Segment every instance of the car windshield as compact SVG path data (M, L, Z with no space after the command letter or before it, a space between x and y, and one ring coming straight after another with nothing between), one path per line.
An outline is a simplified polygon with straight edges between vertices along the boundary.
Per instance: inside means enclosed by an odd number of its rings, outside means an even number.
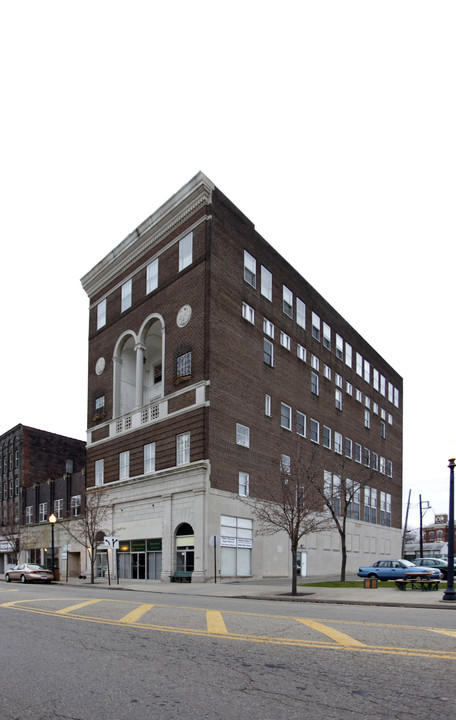
M35 564L29 564L28 566L30 570L46 570L46 568L41 565Z
M414 565L414 563L404 559L402 559L401 562L404 566L409 567L413 567Z

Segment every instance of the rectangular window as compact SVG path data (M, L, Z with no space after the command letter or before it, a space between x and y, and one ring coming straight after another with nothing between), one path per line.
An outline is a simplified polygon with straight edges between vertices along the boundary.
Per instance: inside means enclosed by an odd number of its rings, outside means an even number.
M382 419L380 422L381 434L381 438L384 439L386 438L386 424Z
M384 457L380 456L380 463L379 467L380 473L385 474L386 472L386 461Z
M305 362L306 362L306 350L303 346L298 343L297 346L297 357L301 360Z
M306 325L306 307L304 302L298 298L296 298L296 321L299 326L305 329Z
M266 318L264 318L263 321L263 332L268 336L274 339L274 324Z
M357 388L355 394L356 400L361 403L362 403L363 397L362 391L358 389Z
M292 411L291 407L286 404L282 402L281 405L281 427L291 431L292 427Z
M146 269L146 294L148 294L154 290L158 287L158 257L148 265Z
M377 489L373 488L371 490L371 522L373 523L377 523L377 501L378 493Z
M378 471L378 455L376 452L372 452L372 469L376 471Z
M364 422L365 428L370 429L370 411L367 409L365 409L364 412Z
M310 423L310 439L312 442L319 443L319 433L320 431L319 426L319 422L311 418Z
M304 437L306 436L306 415L303 413L297 410L296 415L296 433L301 436Z
M15 480L15 495L16 497L19 493L19 477L16 477ZM1 491L0 494L1 496Z
M364 460L364 464L366 467L370 467L370 462L371 454L369 449L368 448L364 448L364 457L363 455Z
M341 375L337 373L335 375L335 383L337 387L342 389L343 387L343 379Z
M245 302L243 302L242 305L242 317L252 324L254 324L254 318L255 316L254 309Z
M331 347L331 329L329 325L327 323L323 322L323 345L328 349L332 348Z
M351 439L347 437L345 439L345 457L349 459L352 459L353 455L353 444Z
M320 341L320 331L321 333L320 326L321 326L320 317L314 312L312 312L312 337L318 341Z
M280 334L280 343L285 349L290 350L291 348L291 341L290 336L288 336L285 332L281 331Z
M355 448L354 456L355 462L361 463L362 461L362 449L360 444L359 443L355 443L354 449Z
M344 354L343 343L343 339L340 335L336 334L336 357L341 360L343 360Z
M57 519L62 519L63 517L63 499L62 498L54 500L54 504L53 511Z
M43 522L46 521L48 516L47 511L47 502L45 502L39 504L39 522Z
M270 301L272 301L272 273L263 266L261 266L261 293L264 297Z
M9 498L12 498L13 496L13 481L12 477L9 481Z
M283 284L283 311L288 317L293 318L293 293Z
M182 434L177 435L176 442L176 464L179 465L186 464L190 462L190 434L191 433L187 432Z
M181 271L192 263L193 247L193 232L191 232L179 241L179 271Z
M119 480L129 479L129 461L130 457L129 451L126 451L119 454Z
M315 395L319 396L319 377L316 372L311 372L311 392Z
M319 371L319 358L316 356L312 354L311 357L311 366L314 370Z
M374 367L373 372L373 386L375 390L379 391L379 372Z
M324 377L329 380L331 380L331 368L325 364L323 369L324 373Z
M263 359L264 363L270 366L271 367L273 367L273 346L272 342L271 342L265 338L264 337Z
M25 518L26 524L29 524L33 522L33 506L26 506L25 511Z
M396 408L399 408L399 390L395 388L394 389L394 404Z
M241 424L237 423L236 426L236 444L246 447L250 447L250 428Z
M121 292L121 312L123 312L131 307L132 301L132 281L131 279L122 285Z
M106 299L105 299L98 303L97 308L97 329L99 329L105 325L106 323Z
M352 349L351 345L346 342L345 345L345 362L348 367L352 368Z
M245 250L244 253L244 280L248 283L253 287L256 288L256 259Z
M364 380L368 383L370 383L371 372L371 368L370 363L366 360L364 360Z
M287 475L289 475L291 470L291 461L290 456L283 454L281 456L280 464L280 468L281 472Z
M386 378L382 375L380 375L380 391L381 395L385 397L386 393Z
M176 377L178 378L186 376L191 375L192 371L192 352L190 351L177 357L176 362Z
M249 473L243 472L239 472L239 495L242 496L247 497L249 494Z
M393 402L393 386L391 382L388 382L388 399L392 404Z
M104 459L100 459L95 462L95 485L100 485L104 484Z
M336 431L334 433L334 451L339 454L342 454L343 450L343 437L341 433Z
M15 468L18 469L19 467L19 452L17 449L15 452Z
M328 427L324 425L323 427L322 438L322 443L323 447L330 449L331 449L331 429Z
M360 353L356 352L356 373L361 376L363 375L363 359Z
M100 396L95 399L95 412L98 413L104 413L105 409L105 396L103 395L104 396Z
M76 495L71 497L70 504L70 511L72 516L79 516L81 511L81 495Z
M387 463L387 476L390 478L394 477L393 476L393 466L392 461L388 460Z
M265 415L269 417L271 417L272 407L272 402L271 397L269 394L265 394Z
M353 395L353 387L351 383L347 381L346 384L346 393L351 396Z
M155 443L149 443L144 446L144 473L150 473L155 472Z
M343 394L341 390L337 388L335 390L335 407L340 411L342 411L343 405Z

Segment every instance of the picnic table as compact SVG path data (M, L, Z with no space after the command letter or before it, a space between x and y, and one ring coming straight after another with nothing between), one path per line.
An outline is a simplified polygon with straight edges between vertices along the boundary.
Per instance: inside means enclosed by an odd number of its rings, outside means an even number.
M399 590L405 591L407 588L407 584L410 584L410 589L419 589L422 591L433 591L439 589L439 579L419 579L415 577L405 574L403 579L399 579L394 581Z

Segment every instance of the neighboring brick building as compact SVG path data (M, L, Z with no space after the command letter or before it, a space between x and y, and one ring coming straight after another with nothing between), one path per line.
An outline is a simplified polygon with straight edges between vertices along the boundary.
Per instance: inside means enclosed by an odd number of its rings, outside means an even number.
M222 538L222 547L217 549L217 566L222 576L287 576L291 570L287 536L263 537L255 534L255 521L241 496L262 497L262 480L292 455L296 441L309 453L313 453L326 481L339 471L342 457L357 473L364 467L370 478L369 485L358 492L348 530L348 572L380 555L400 552L402 502L402 379L368 343L256 232L253 224L200 172L82 278L82 284L90 299L87 474L87 486L104 485L112 508L112 533L121 538L118 562L120 577L167 579L176 568L192 568L194 581L213 577L213 552L209 540L214 535ZM339 539L335 532L304 538L301 559L312 575L338 571L340 566ZM367 287L362 302L370 302Z
M65 499L66 504L71 502L66 496L63 487L58 486L58 494L54 493L55 479L74 474L82 478L82 488L79 493L84 492L84 473L86 461L85 449L86 442L19 424L0 436L0 453L1 489L0 512L2 531L0 535L0 573L4 571L5 563L12 562L8 548L19 527L26 525L47 524L48 517L54 510L54 500Z

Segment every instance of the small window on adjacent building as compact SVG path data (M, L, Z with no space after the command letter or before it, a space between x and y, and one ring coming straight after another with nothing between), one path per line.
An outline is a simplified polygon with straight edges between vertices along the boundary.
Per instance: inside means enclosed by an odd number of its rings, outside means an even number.
M355 443L355 449L354 458L356 462L361 463L362 461L362 449L360 444L359 443Z
M289 475L291 470L291 460L290 456L283 454L281 454L280 463L280 468L281 472L287 475Z
M345 362L348 367L352 368L352 348L350 344L346 342L345 345Z
M59 498L59 499L54 500L54 504L53 511L57 519L62 519L63 517L63 498Z
M306 353L306 348L301 345L298 342L297 347L297 357L304 362L306 362L307 352Z
M344 355L343 344L343 339L340 335L336 334L336 357L341 360L343 360Z
M177 435L176 442L176 464L179 465L185 464L190 462L190 434L191 433L187 432L182 434Z
M285 349L290 350L291 348L291 340L289 335L282 331L280 333L280 343Z
M191 375L192 371L192 353L193 352L189 351L177 357L176 362L176 377L178 378L186 376Z
M148 265L146 269L146 294L148 294L154 290L158 287L158 257Z
M329 325L327 323L323 322L323 345L328 349L332 348L331 347L331 329Z
M47 515L48 517L47 510L47 502L45 502L39 504L39 522L43 522L47 520Z
M272 273L263 266L261 266L261 293L264 297L270 301L272 301Z
M283 311L288 317L293 318L293 293L283 284Z
M342 454L343 450L343 437L341 433L336 431L334 433L334 451L339 454Z
M281 405L281 427L291 431L292 427L292 411L291 407L286 404L282 402Z
M263 359L265 364L269 365L269 366L273 367L273 346L272 342L271 342L265 338L264 337Z
M314 312L312 312L312 336L318 341L320 341L321 334L321 324L320 317Z
M155 443L149 443L144 446L144 473L150 473L155 472Z
M347 437L345 439L345 457L349 459L352 459L353 455L353 444L351 439Z
M100 459L96 461L95 462L95 485L100 485L104 484L104 459Z
M304 437L306 436L306 415L303 413L297 410L296 415L296 433L301 436Z
M129 465L130 455L129 451L126 451L119 454L119 480L129 479Z
M298 298L296 298L296 324L305 329L306 325L306 307L304 302Z
M266 318L264 318L263 321L263 332L267 335L273 339L274 337L274 324Z
M105 299L98 303L97 308L97 329L99 329L105 325L106 323L106 299Z
M323 447L330 449L331 449L331 430L328 426L323 426L322 439L322 443Z
M193 233L191 232L179 241L179 271L181 271L192 263L193 243Z
M245 302L243 302L242 305L242 317L252 324L254 324L255 312L253 308Z
M256 288L256 259L249 253L245 249L244 254L244 280L248 283L253 287Z
M249 494L249 473L245 472L239 472L239 495L242 496L247 497Z
M123 312L131 307L132 301L132 281L131 279L122 285L121 292L121 311Z
M236 426L236 444L246 447L250 447L250 428L241 424L237 423Z
M81 495L76 495L71 497L70 506L70 511L72 516L79 516L81 511Z
M29 524L33 522L33 506L26 506L25 511L25 518L26 524Z
M269 394L265 394L265 415L269 417L271 416L271 412L272 404L271 396Z
M311 392L315 395L319 396L319 377L317 373L313 372L311 372Z
M312 442L319 443L319 422L311 418L310 423L310 439Z

